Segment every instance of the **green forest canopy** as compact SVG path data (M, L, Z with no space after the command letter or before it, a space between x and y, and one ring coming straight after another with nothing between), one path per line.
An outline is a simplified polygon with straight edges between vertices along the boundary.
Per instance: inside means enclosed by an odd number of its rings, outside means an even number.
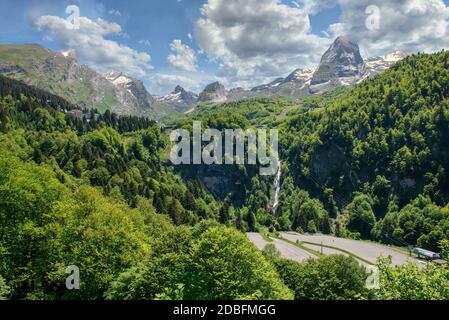
M324 257L303 265L262 254L239 232L267 227L271 230L292 230L330 233L341 236L373 239L386 242L417 245L438 251L440 241L449 239L448 175L449 91L448 52L436 54L411 56L384 73L350 90L318 99L305 101L302 109L285 113L288 103L278 100L257 100L258 110L269 104L268 113L254 111L252 102L242 102L243 110L237 115L222 110L239 108L239 103L221 106L212 112L198 113L198 117L212 125L246 125L269 124L268 117L280 131L283 176L280 204L275 217L267 212L272 182L251 173L251 168L243 166L227 169L218 174L229 175L228 169L238 173L232 182L242 187L236 192L220 197L211 194L201 179L182 179L176 170L165 162L164 155L169 142L156 123L143 118L118 116L107 112L91 122L65 115L63 111L75 108L63 99L0 76L0 298L29 299L243 299L354 299L372 297L391 299L447 298L448 294L432 287L435 282L444 286L448 272L446 267L410 273L411 288L402 288L401 280L414 266L394 269L386 264L381 271L387 276L379 292L367 292L362 283L367 274L350 259ZM81 291L67 291L64 286L65 269L70 264L77 264L83 272ZM323 278L332 279L313 291L303 289ZM352 278L343 279L341 270L353 269ZM423 282L428 290L418 289Z

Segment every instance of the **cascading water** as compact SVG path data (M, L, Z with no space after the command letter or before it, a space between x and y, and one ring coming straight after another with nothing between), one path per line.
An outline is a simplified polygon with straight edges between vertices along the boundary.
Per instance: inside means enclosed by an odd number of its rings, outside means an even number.
M271 203L270 208L271 213L274 214L276 213L276 210L279 203L279 197L281 186L281 162L279 159L277 162L278 169L276 175L274 184L275 190Z

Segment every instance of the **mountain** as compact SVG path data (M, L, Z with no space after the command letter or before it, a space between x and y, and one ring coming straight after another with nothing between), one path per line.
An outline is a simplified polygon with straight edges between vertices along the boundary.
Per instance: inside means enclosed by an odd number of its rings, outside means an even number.
M310 93L315 94L320 93L339 86L348 86L357 84L372 76L376 75L385 71L390 67L407 56L404 52L398 51L393 52L384 56L373 57L364 60L360 53L359 46L345 37L338 37L335 41L322 57L320 64L313 76L310 86Z
M206 87L200 94L198 100L200 102L212 102L216 103L223 102L227 101L227 93L225 88L222 84L218 82L214 82L206 86Z
M354 85L363 81L370 77L383 72L397 62L405 58L406 54L400 51L396 51L384 56L375 57L364 60L360 53L359 46L345 37L338 37L322 57L319 65L315 70L309 69L297 69L285 78L280 78L276 79L270 83L258 86L251 89L252 96L259 96L298 97L310 94L319 94L331 89L341 86L349 86Z
M81 107L98 109L100 111L110 110L118 114L126 114L155 117L157 113L153 105L154 101L141 82L116 72L112 72L102 75L77 60L75 51L71 50L63 52L53 52L39 45L0 45L0 73L8 77L23 81L28 84L60 96Z
M322 112L301 114L286 120L289 124L284 130L284 143L279 147L289 151L285 156L287 165L299 188L327 203L326 189L333 193L334 205L351 209L360 208L364 202L372 213L370 218L364 213L348 223L348 229L375 240L404 243L438 251L438 241L447 235L449 216L445 210L440 211L437 206L446 207L449 201L449 52L444 51L436 54L418 54L408 57L383 73L359 85L324 103ZM396 53L371 61L371 67L384 65L401 58L402 53ZM289 210L290 203L285 203L285 209ZM285 199L291 198L287 192ZM281 213L286 214L281 206ZM430 226L423 229L422 225Z
M192 92L186 90L178 85L174 90L174 91L169 94L165 96L159 96L154 99L159 103L167 105L172 107L178 112L183 113L192 110L196 104L198 100L198 95Z
M128 76L119 71L111 71L102 75L115 86L116 96L121 105L126 107L124 111L129 114L137 114L147 116L151 116L157 113L152 107L155 101L153 97L148 93L141 81Z
M317 69L313 75L310 86L310 93L319 93L341 85L351 85L355 84L361 79L366 72L366 65L360 53L359 46L345 37L338 37L328 50L325 52Z
M255 92L264 92L265 90L269 90L272 88L278 87L282 82L283 82L284 78L278 78L267 84L263 84L255 87L250 90L250 91Z
M233 89L226 93L226 101L237 101L250 98L261 97L277 97L296 98L311 94L319 94L334 88L341 86L349 86L357 84L365 80L370 77L385 71L394 64L407 56L404 52L398 51L382 56L375 57L364 60L360 53L359 46L345 37L338 37L324 54L319 65L316 69L308 69L298 68L284 78L278 78L267 84L260 85L248 90L240 88ZM211 100L206 99L205 101L223 102L223 95L218 83L214 83L204 90L214 92L221 91L220 99L215 98Z
M449 298L447 291L440 294L441 288L447 287L448 267L428 264L431 268L421 270L410 264L403 267L382 266L381 272L388 281L382 281L380 290L369 292L365 289L366 270L351 258L342 256L318 257L301 264L262 254L248 240L244 232L262 230L321 233L354 239L375 240L443 252L446 257L449 228L449 51L432 55L421 54L409 57L384 73L325 103L319 112L301 112L268 123L267 128L278 128L282 136L280 143L282 164L278 215L271 215L267 210L272 179L258 175L257 166L185 166L187 170L198 170L199 174L186 181L166 160L167 134L161 134L160 126L131 117L119 119L106 115L92 124L67 117L53 105L61 104L60 99L0 76L0 177L1 249L9 255L0 255L0 298L23 299L149 299L170 297L164 288L186 288L176 296L189 300L252 297L263 299L350 299L372 297L376 299L423 299L422 290L439 299ZM78 261L86 272L87 280L81 290L63 290L60 276L69 260ZM214 113L199 117L207 125L219 122L236 128L248 123L231 113ZM304 287L304 279L312 286L329 275L329 269L333 277L345 281L346 293L333 283L320 288L323 293L309 294L312 290L296 290ZM209 171L208 182L221 191L226 180L237 179L223 202L205 189L201 180ZM401 281L407 276L414 285L403 292ZM209 285L222 277L225 281L218 289ZM230 107L254 106L253 101L245 101ZM225 179L216 174L220 170L226 174ZM247 117L254 118L252 109ZM346 285L348 279L356 284Z
M380 73L385 71L394 64L399 61L404 59L407 55L401 51L395 51L391 53L384 56L380 56L366 59L365 63L367 71L366 76L372 76Z
M211 83L198 95L179 86L167 96L153 97L145 88L142 81L126 75L120 71L111 71L101 75L87 66L80 64L74 50L59 52L53 52L39 45L0 45L0 74L13 78L60 96L81 107L96 108L101 112L108 109L116 113L151 117L157 119L167 116L192 111L197 104L206 102L221 103L259 97L277 97L296 98L311 94L318 94L339 86L350 86L361 82L374 75L383 72L407 55L399 51L383 56L363 60L358 45L343 37L339 37L324 54L316 70L298 68L284 78L278 78L271 82L248 90L237 88L227 91L220 82Z
M313 70L307 69L297 69L285 78L279 78L268 84L259 86L250 90L254 93L257 93L258 95L271 96L278 96L297 97L308 93L309 85L313 74Z

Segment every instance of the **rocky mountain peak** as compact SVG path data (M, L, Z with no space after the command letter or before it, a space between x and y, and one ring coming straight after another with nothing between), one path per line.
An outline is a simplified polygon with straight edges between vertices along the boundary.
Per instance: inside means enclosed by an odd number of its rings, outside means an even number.
M179 85L177 85L174 90L173 93L181 93L186 91L184 88Z
M311 81L311 93L319 93L340 85L351 85L357 82L363 75L366 71L365 63L360 53L360 50L358 44L352 42L346 37L338 37L324 54L321 60L320 64L315 72Z
M335 51L340 51L359 52L359 45L351 41L348 37L344 36L338 36L334 41L329 50L330 51L334 50Z
M218 82L214 82L206 86L206 87L203 91L199 96L199 101L202 102L222 102L226 101L226 99L227 93L225 88L222 84Z
M204 91L216 91L225 90L225 87L219 82L213 82L205 87Z
M113 70L110 71L102 74L102 76L111 82L116 86L123 85L128 85L132 82L138 81L126 75L119 71Z
M360 53L359 45L352 42L346 37L338 37L330 47L324 54L321 60L320 65L317 72L323 71L319 68L325 69L329 68L333 70L336 76L341 77L346 77L355 76L360 70L360 66L364 65L364 61Z
M192 92L186 90L178 84L174 90L169 95L155 97L156 101L165 105L171 106L173 108L177 111L183 113L189 110L192 110L196 104L198 100L198 95Z
M194 93L186 90L182 87L179 84L175 89L172 94L178 95L179 97L179 101L187 105L191 105L197 102L198 97L199 96Z
M304 83L308 81L312 78L314 71L315 70L307 69L299 69L301 68L294 70L290 75L285 78L283 82L299 82Z

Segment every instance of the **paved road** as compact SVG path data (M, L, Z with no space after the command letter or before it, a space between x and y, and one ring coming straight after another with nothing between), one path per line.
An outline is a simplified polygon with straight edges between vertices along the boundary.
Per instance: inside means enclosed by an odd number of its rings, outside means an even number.
M266 245L268 242L258 233L247 233L247 236L252 243L260 250L263 250Z
M316 258L316 256L304 250L284 241L276 239L271 239L273 240L272 244L274 244L281 254L282 257L288 259L299 262L303 262L309 258ZM260 234L256 233L246 233L249 239L258 249L263 250L268 243Z
M374 264L379 256L383 256L386 257L391 256L393 265L400 265L410 261L418 263L419 265L423 265L422 261L416 259L404 253L386 246L379 244L347 239L340 238L324 235L303 235L291 232L282 232L282 237L288 240L296 242L298 240L313 243L319 246L321 243L348 251Z
M303 243L302 246L316 251L321 252L325 255L330 255L335 254L339 255L352 256L349 254L335 249L323 247L322 249L320 245L315 245L307 244ZM359 259L355 259L363 266L366 267L370 266L371 265Z

